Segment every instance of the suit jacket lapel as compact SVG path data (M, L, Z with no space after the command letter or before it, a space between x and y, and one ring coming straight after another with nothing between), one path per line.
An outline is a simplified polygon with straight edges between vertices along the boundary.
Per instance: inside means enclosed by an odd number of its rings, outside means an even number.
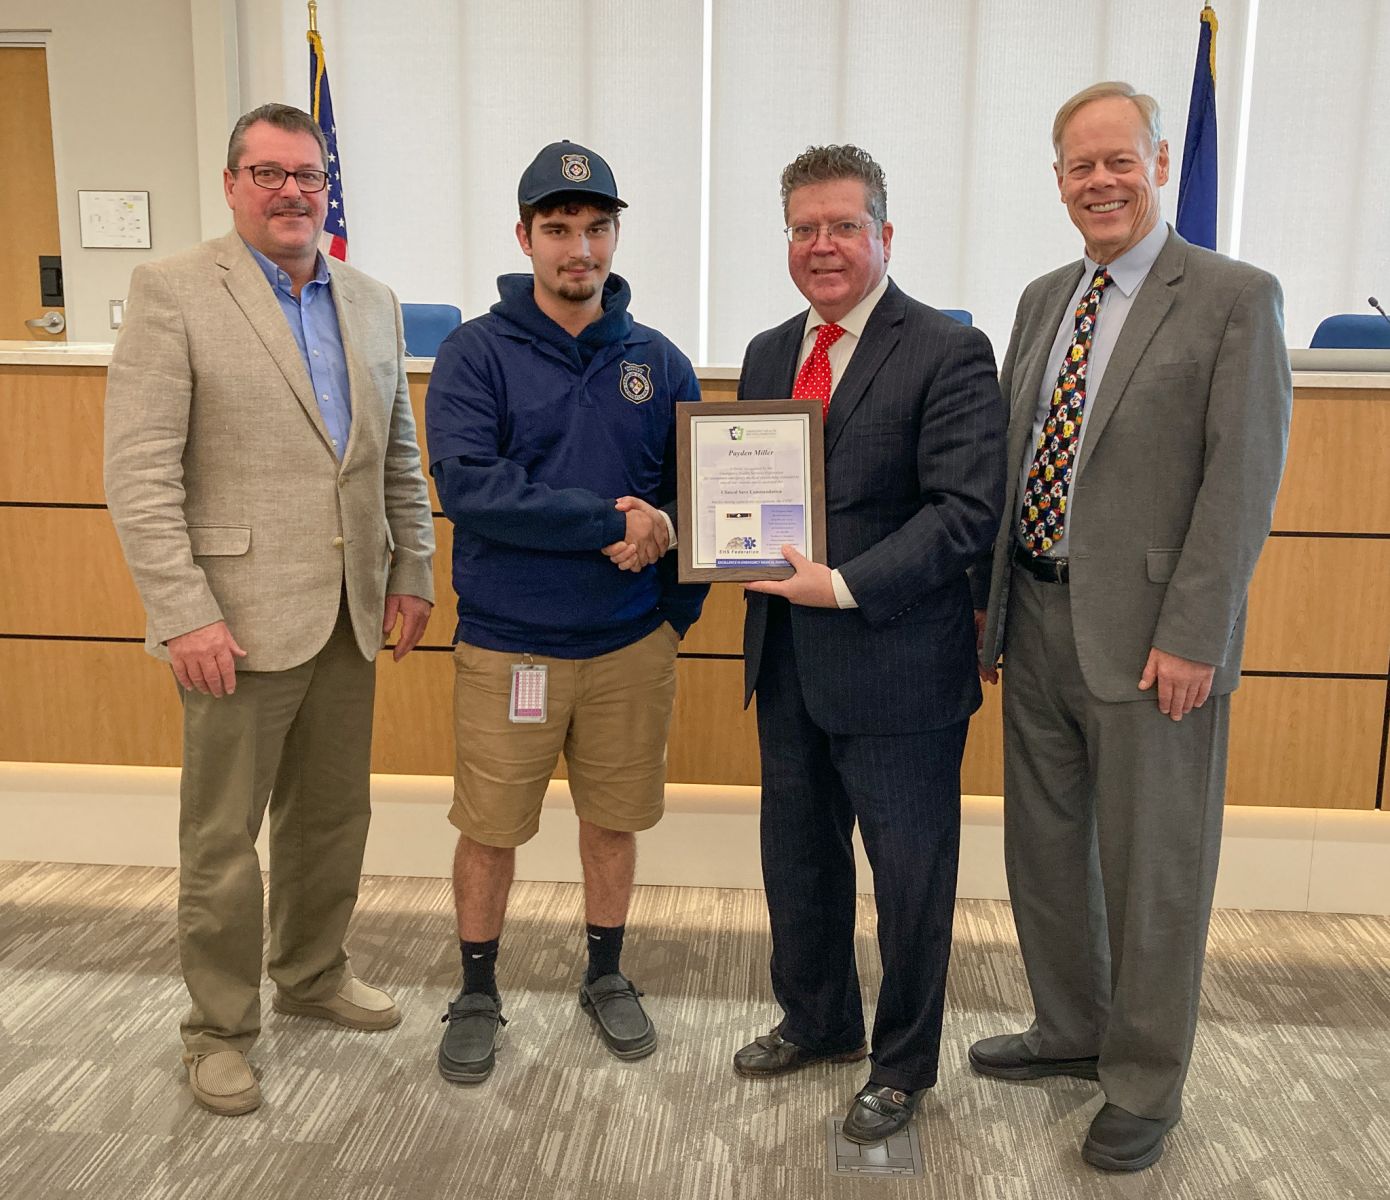
M855 349L843 376L834 390L829 407L825 435L825 454L828 459L851 416L866 394L869 386L881 366L900 339L900 328L906 308L902 292L891 281L867 321L860 343Z
M769 356L769 363L774 364L779 376L776 386L769 389L769 394L779 398L792 398L798 366L798 360L805 329L805 313L787 324L779 338L779 343L774 354Z
M1173 284L1182 276L1186 255L1186 242L1175 233L1171 233L1141 286L1124 324L1094 397L1088 399L1087 428L1076 470L1078 476L1084 468L1129 382L1139 361L1174 301Z
M263 273L236 233L223 238L217 254L217 264L226 270L225 285L286 380L293 393L320 436L326 449L332 452L331 441L315 400L307 369L281 309Z

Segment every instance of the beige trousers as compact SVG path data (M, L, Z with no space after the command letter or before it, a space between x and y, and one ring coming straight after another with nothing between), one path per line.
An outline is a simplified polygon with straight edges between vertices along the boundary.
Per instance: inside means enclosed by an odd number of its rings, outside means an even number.
M259 1034L263 920L262 876L255 844L269 802L270 945L266 968L283 995L311 1003L331 996L351 972L343 941L357 895L369 818L369 775L375 671L356 646L345 601L331 637L318 653L300 666L277 672L238 672L236 693L219 698L196 692L184 693L184 738L181 789L178 939L183 974L193 1004L180 1027L188 1055L248 1049Z

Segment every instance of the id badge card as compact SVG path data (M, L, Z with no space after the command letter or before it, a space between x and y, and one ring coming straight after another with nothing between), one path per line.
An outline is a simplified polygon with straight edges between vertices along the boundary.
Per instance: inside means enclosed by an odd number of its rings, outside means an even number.
M512 679L510 695L509 718L512 723L545 723L547 716L548 665L527 662L512 665Z

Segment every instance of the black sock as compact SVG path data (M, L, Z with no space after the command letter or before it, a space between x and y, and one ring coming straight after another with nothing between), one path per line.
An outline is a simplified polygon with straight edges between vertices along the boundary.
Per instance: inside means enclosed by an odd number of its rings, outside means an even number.
M460 941L464 980L463 993L484 993L497 998L498 994L495 977L495 968L500 939L496 938L483 942Z
M589 963L584 982L591 984L600 977L618 972L625 929L625 925L610 927L588 924L586 928Z

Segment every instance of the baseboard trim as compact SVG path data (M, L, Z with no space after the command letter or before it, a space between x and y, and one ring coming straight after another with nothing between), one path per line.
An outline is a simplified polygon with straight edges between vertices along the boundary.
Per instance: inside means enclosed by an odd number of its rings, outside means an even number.
M8 860L177 866L178 769L0 762L0 829L5 830L0 856ZM1221 907L1390 915L1390 814L1378 811L1232 807L1227 809L1216 904ZM677 784L668 787L666 817L639 838L638 881L644 884L760 888L757 788ZM448 873L455 837L445 818L453 786L446 776L373 776L374 819L363 869L370 874L441 877ZM968 898L1007 899L1003 860L1002 801L997 797L964 797L959 895ZM517 854L519 879L577 882L576 823L564 781L550 784L540 833ZM867 864L856 841L862 891L872 888Z

